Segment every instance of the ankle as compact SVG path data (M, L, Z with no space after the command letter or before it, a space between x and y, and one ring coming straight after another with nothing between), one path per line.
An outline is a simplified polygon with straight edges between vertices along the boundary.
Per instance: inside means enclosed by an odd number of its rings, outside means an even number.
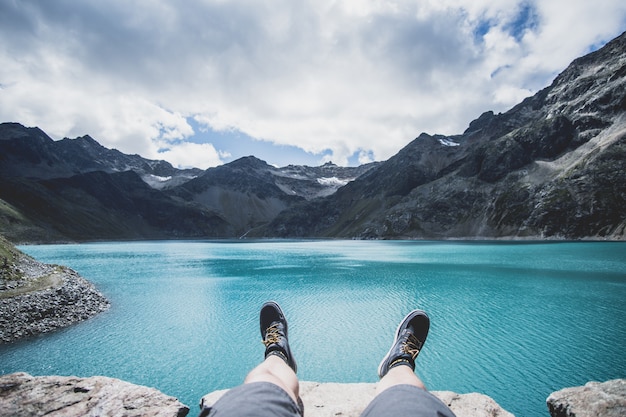
M399 366L406 366L410 368L410 369L412 373L415 369L415 364L410 360L406 358L401 357L392 362L389 366L389 370Z
M288 365L289 365L289 360L284 352L278 348L276 348L272 350L266 351L265 358L266 359L270 358L272 355L281 359Z

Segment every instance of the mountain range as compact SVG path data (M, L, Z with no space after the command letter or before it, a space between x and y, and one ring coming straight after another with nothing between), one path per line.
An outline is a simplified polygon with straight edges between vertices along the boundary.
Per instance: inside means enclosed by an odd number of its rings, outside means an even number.
M16 123L1 123L0 131L0 232L16 242L76 241L122 239L228 238L240 237L252 229L265 225L281 211L297 203L329 195L345 184L378 165L373 163L357 167L340 167L330 163L317 167L300 166L274 167L252 156L242 158L225 165L203 171L199 169L177 169L167 162L151 160L105 148L89 136L55 141L38 128L28 128Z
M447 136L422 133L389 160L357 167L339 167L330 163L319 167L293 166L277 168L251 156L208 170L174 168L166 161L155 161L105 148L89 136L54 141L41 130L14 123L0 123L0 232L13 241L73 241L114 239L281 237L320 237L374 239L622 239L626 238L626 32L596 51L573 61L550 85L504 113L484 112L462 134Z

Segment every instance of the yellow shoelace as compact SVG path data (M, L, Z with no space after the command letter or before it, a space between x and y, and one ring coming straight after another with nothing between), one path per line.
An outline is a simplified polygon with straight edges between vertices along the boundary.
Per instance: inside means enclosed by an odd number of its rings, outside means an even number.
M278 327L278 323L274 323L269 327L267 328L266 333L265 340L262 340L262 342L266 347L274 343L278 343L280 339L280 336Z
M404 353L409 354L413 360L418 356L422 343L412 334L410 334L406 341L403 345L402 349Z

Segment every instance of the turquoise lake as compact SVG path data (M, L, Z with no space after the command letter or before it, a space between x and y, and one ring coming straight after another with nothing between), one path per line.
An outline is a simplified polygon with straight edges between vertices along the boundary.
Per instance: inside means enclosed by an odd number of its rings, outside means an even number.
M300 379L327 382L377 382L377 365L388 349L398 322L413 308L425 309L431 317L431 333L417 361L417 371L429 389L485 393L518 417L549 416L544 399L556 389L626 376L626 244L597 242L549 243L370 241L319 241L174 241L27 246L19 247L42 262L69 265L95 284L111 300L112 309L88 321L54 333L0 347L0 373L23 371L36 375L109 376L153 387L178 398L191 408L190 416L197 415L200 396L211 391L237 385L264 356L258 328L258 310L265 300L279 301L288 319L292 349L297 360Z

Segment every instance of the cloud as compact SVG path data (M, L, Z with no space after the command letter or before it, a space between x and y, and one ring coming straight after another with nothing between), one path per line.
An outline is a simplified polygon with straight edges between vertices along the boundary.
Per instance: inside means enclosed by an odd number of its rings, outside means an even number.
M313 1L137 1L58 0L54 2L25 0L1 2L0 16L0 119L39 126L56 137L90 134L105 145L146 156L175 158L175 164L204 166L221 163L225 156L210 145L199 150L190 141L196 133L188 122L189 118L215 131L237 131L262 141L299 147L343 164L356 153L363 160L388 158L422 132L456 134L485 110L504 111L549 83L571 60L619 34L626 22L626 6L619 0L573 1L487 0L395 1L343 0Z
M192 168L194 167L204 169L222 164L222 159L230 155L219 152L210 144L200 144L187 142L183 142L175 146L170 146L160 150L155 154L149 156L154 159L163 159L168 161L178 168Z

